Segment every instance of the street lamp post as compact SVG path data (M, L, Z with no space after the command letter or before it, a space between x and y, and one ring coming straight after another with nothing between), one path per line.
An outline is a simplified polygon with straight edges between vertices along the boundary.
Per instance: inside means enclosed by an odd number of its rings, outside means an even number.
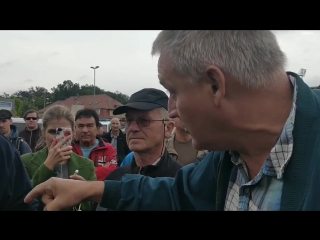
M100 67L98 66L94 67L89 67L92 68L94 71L94 105L93 107L96 111L95 105L96 107L96 96L95 92L96 84L95 77L96 69L97 69Z
M44 109L46 106L46 90L44 90L44 100L43 98L44 102Z

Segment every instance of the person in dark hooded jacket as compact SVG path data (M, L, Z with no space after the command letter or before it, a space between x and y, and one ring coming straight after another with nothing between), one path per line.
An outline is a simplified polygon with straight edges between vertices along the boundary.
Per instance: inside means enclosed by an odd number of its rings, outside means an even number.
M29 153L31 153L31 149L27 143L21 138L19 136L18 130L16 126L12 124L12 113L8 110L4 109L0 109L0 133L2 134L9 139L12 144L13 144L20 154L21 155Z
M25 197L32 189L31 181L30 181L19 155L14 147L6 137L0 134L0 193L0 211L36 211L38 205L38 201L34 200L29 204L25 203L24 200Z

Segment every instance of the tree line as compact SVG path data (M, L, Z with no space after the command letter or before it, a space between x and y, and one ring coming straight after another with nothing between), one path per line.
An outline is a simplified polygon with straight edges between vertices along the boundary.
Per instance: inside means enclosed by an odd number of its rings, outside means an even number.
M13 113L15 117L22 117L24 113L29 109L39 110L50 104L60 100L64 100L72 96L94 95L94 85L87 85L89 84L81 85L78 83L74 83L70 80L66 80L54 87L49 90L43 87L37 86L31 87L27 90L20 90L10 95L4 92L2 96L4 98L10 98L15 100L15 109L14 113ZM106 94L123 104L127 103L129 99L129 96L118 91L114 92L106 91L103 89L96 86L95 89L95 94Z

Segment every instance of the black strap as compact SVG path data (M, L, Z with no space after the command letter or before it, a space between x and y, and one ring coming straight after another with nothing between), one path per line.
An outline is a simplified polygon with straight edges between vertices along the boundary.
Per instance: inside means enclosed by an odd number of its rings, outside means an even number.
M21 151L23 140L21 137L17 137L19 138L15 138L11 140L11 142L15 147L16 149L19 153L21 156Z

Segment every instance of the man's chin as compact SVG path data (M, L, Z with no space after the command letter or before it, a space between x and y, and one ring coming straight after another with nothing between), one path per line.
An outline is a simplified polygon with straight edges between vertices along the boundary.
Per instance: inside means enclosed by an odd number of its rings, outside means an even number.
M141 146L141 144L133 143L129 143L129 144L128 148L129 146L130 151L137 152L143 152L145 150L145 146Z
M82 137L80 138L82 142L90 142L92 140L91 137Z
M198 141L193 138L192 139L192 144L194 149L197 150L201 150L206 149L202 146L201 142Z

